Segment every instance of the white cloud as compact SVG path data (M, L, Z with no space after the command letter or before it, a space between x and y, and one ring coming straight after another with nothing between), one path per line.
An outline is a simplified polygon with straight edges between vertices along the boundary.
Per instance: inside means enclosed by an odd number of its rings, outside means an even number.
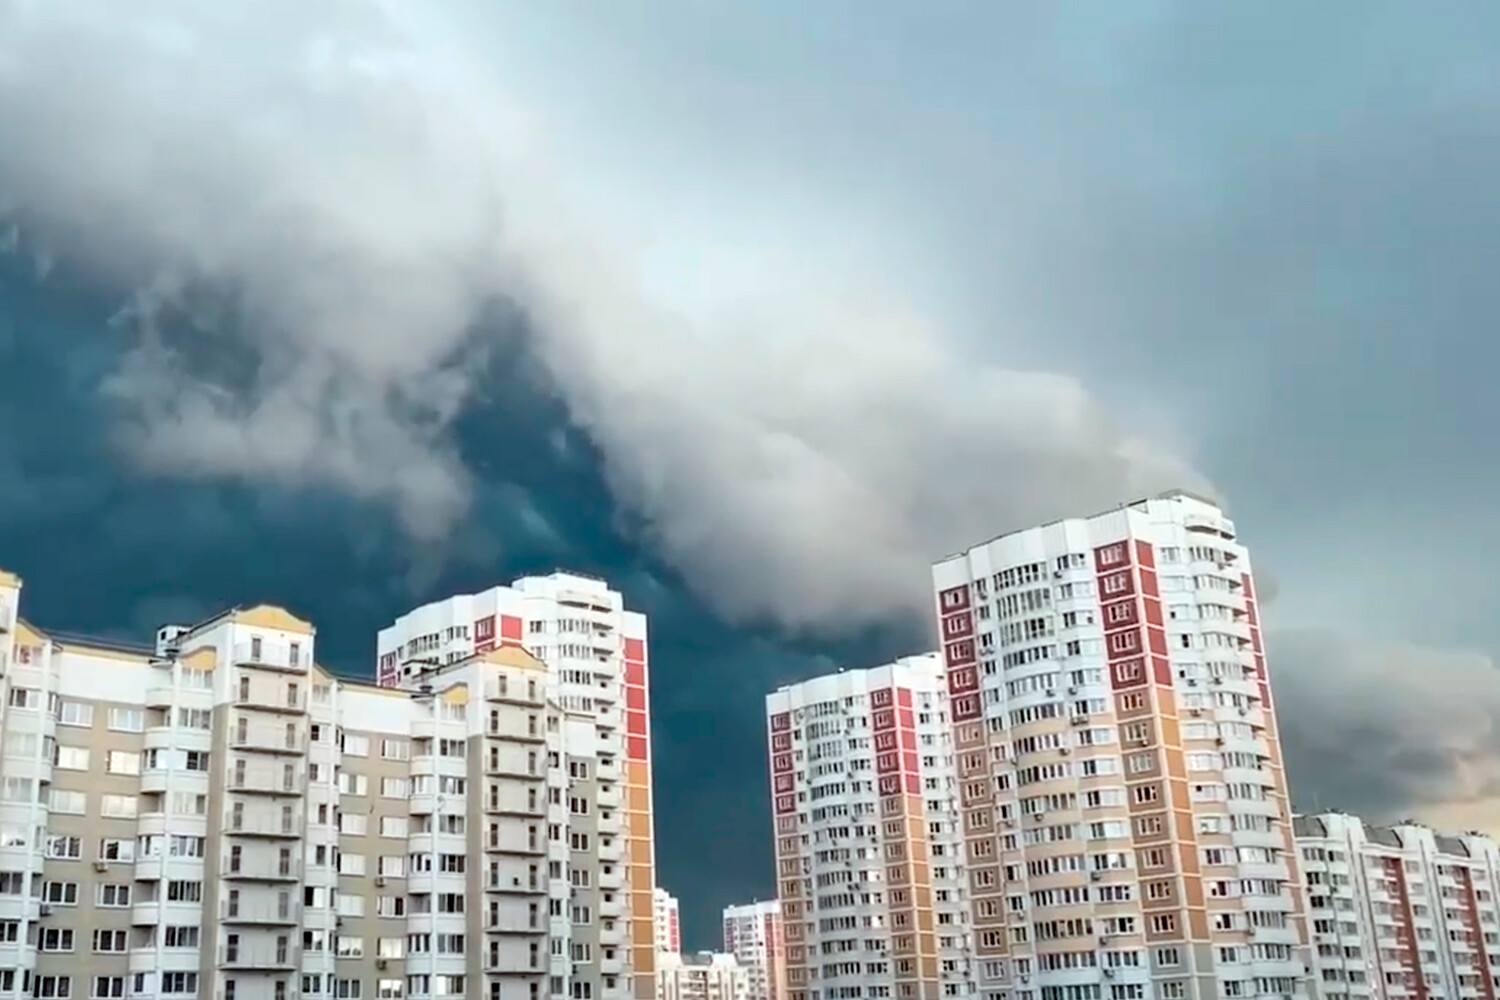
M514 299L532 316L534 348L580 425L599 443L616 500L643 523L649 542L724 614L812 627L853 625L925 605L928 560L1010 526L1099 507L1167 485L1203 486L1172 447L1126 433L1079 382L1063 375L978 365L887 282L866 277L767 290L733 322L698 323L644 293L627 266L600 253L612 241L562 212L534 123L489 71L454 50L430 51L400 36L375 0L318 3L62 0L40 5L0 0L0 203L14 205L27 241L136 291L119 324L134 345L109 388L135 415L122 441L150 467L185 475L270 477L335 486L396 503L415 532L438 533L464 509L468 479L445 434L476 378L464 360L478 308L493 295ZM436 405L418 421L409 400Z
M1320 632L1273 633L1268 641L1275 697L1296 805L1302 810L1341 809L1381 821L1411 816L1444 828L1471 829L1500 819L1500 673L1489 656L1396 643L1357 640Z

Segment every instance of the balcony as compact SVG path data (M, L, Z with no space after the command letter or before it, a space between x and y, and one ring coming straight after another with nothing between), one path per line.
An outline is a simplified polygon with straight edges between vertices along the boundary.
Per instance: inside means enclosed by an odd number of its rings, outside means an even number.
M300 865L294 862L286 865L266 863L257 863L252 860L241 863L237 868L227 864L223 866L220 874L222 879L229 880L278 883L287 882L300 882L302 873Z
M232 816L225 828L226 833L234 836L276 839L301 839L303 828L299 817L288 822L269 818L250 817L237 818Z
M539 881L517 875L503 875L497 872L491 872L486 880L486 891L498 893L530 895L544 894L546 890Z
M299 646L294 654L291 644L263 641L249 641L237 643L234 648L234 664L240 667L264 669L305 675L311 663L310 651Z
M240 794L279 797L300 797L303 793L303 786L295 776L290 782L275 775L251 774L233 774L227 785L227 790Z
M488 853L510 854L528 856L544 856L547 851L547 843L539 838L533 841L518 839L514 841L508 838L487 838L484 850Z
M268 727L246 727L244 730L237 729L230 734L229 743L232 748L238 750L279 754L302 754L306 745L303 737L295 731L289 732Z
M221 922L228 924L279 926L298 926L301 922L296 907L289 904L284 906L274 903L266 903L241 901L237 903L231 900L226 902L221 908Z
M528 686L518 684L513 686L492 681L485 685L485 700L520 706L540 708L545 707L545 689L543 684L538 683L533 694Z
M300 962L293 947L253 947L246 945L238 946L223 946L218 949L218 963L222 969L240 971L276 971L289 970L300 967Z
M235 707L242 709L296 715L305 714L307 702L305 693L275 692L252 687L248 690L242 689L237 692L233 703Z

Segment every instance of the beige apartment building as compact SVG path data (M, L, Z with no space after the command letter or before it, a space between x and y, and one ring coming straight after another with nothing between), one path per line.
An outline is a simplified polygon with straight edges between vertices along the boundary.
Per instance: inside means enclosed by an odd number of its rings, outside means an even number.
M549 697L549 667L518 646L499 644L423 671L405 690L348 682L317 667L314 628L283 609L265 606L233 610L191 627L164 627L149 647L55 637L21 619L22 581L0 573L0 997L198 997L222 1000L493 998L497 1000L591 999L631 987L629 949L600 943L580 975L554 958L577 947L575 928L588 928L596 943L627 931L628 855L618 824L624 778L620 757L596 745L594 727Z
M972 908L977 989L984 1000L1203 1000L1310 997L1308 938L1286 785L1249 558L1233 523L1214 503L1175 492L1091 517L1065 520L1001 536L937 563L933 572L958 771L967 887Z
M549 918L548 980L568 997L596 1000L650 1000L656 994L656 890L649 703L649 666L645 616L625 609L623 596L598 578L557 572L438 601L410 610L377 635L377 682L410 690L477 653L507 646L524 649L546 665L546 697L564 713L567 823L578 849L555 848L549 859L549 891L569 902Z

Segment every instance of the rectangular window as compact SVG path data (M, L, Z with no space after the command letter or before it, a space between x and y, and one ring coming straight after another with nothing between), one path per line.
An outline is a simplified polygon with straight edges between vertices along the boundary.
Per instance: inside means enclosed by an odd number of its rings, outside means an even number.
M103 795L101 801L101 816L108 818L133 818L137 816L138 804L137 797L132 795Z
M64 700L59 704L58 723L64 725L84 727L91 727L93 722L94 706L88 703Z
M81 771L87 771L89 767L90 753L87 748L60 745L55 748L54 759L54 766L59 769Z
M109 709L109 728L112 730L130 732L142 732L144 727L144 712L139 708L114 706Z
M132 775L140 775L140 755L136 753L123 751L109 751L106 760L106 772L111 774Z
M74 815L83 815L86 811L87 798L85 792L52 788L50 798L50 810L55 813Z

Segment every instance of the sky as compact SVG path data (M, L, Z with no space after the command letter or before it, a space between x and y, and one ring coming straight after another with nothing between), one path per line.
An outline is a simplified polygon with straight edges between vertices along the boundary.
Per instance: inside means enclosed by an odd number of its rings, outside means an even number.
M1091 4L861 1L480 3L475 0L140 0L0 0L0 564L28 580L23 612L41 627L132 637L236 603L275 600L317 623L321 659L347 675L369 675L375 631L414 604L560 566L605 576L651 619L659 880L682 898L687 945L712 946L721 906L773 891L760 698L777 684L926 647L931 560L999 533L1183 485L1226 504L1257 563L1295 805L1500 832L1500 652L1496 443L1500 233L1500 9L1491 4L1147 2Z

